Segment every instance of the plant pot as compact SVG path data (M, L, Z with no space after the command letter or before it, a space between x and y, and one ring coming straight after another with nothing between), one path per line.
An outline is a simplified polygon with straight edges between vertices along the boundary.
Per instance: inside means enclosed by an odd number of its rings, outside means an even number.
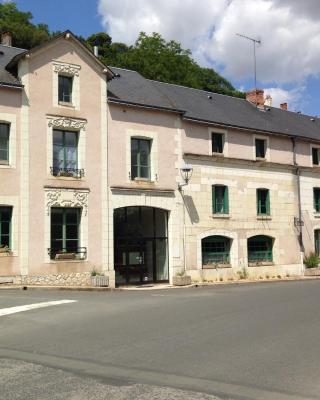
M109 285L109 278L110 277L101 275L91 276L91 282L92 286L97 287L108 287Z
M182 276L177 276L173 277L173 285L176 286L184 286L191 285L191 277L186 275Z
M74 253L57 253L55 257L56 260L74 260L76 258L76 254Z
M319 267L316 267L312 268L306 268L305 271L304 275L307 276L320 276L320 269Z

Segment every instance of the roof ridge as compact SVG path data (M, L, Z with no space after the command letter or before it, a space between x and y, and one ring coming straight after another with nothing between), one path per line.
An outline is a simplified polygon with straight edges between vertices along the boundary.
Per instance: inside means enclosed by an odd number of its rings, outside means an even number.
M13 46L3 45L5 44L0 44L0 46L5 47L11 49L16 49L26 51L28 50L26 49Z

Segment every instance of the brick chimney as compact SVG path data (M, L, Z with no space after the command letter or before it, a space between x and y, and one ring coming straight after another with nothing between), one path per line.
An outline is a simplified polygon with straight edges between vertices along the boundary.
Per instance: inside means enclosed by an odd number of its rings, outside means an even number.
M259 107L263 107L264 105L264 90L262 89L255 89L248 91L246 94L246 100L258 106Z
M281 103L280 105L280 109L283 110L288 110L288 104L286 103Z
M12 44L12 36L10 32L5 32L1 34L1 44L6 46L10 46L11 48Z

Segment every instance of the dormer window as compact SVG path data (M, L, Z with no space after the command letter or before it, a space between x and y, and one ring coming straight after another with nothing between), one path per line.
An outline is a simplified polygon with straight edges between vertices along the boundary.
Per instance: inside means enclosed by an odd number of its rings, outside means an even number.
M319 165L320 163L320 159L319 154L320 148L312 148L312 164L315 165Z
M224 146L224 135L221 133L212 132L212 153L214 153L223 154Z
M58 101L64 103L72 103L72 94L73 78L69 76L59 75L58 78Z

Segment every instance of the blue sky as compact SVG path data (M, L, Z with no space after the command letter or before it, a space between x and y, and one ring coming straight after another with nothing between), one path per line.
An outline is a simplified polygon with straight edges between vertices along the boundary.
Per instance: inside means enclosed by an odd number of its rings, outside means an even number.
M195 58L202 66L211 66L232 82L235 87L245 91L253 87L252 45L235 35L240 33L263 40L262 45L257 50L258 87L264 89L266 94L271 94L274 106L278 106L282 102L288 102L290 111L300 111L313 115L320 115L320 101L318 96L320 89L320 9L318 0L231 0L184 0L184 8L179 0L16 0L19 9L32 12L34 17L33 22L38 23L42 22L48 24L51 31L69 29L75 33L86 37L98 31L107 31L115 41L121 41L129 44L133 43L141 30L149 33L156 31L160 33L167 39L174 39L182 43L183 47L191 49Z

